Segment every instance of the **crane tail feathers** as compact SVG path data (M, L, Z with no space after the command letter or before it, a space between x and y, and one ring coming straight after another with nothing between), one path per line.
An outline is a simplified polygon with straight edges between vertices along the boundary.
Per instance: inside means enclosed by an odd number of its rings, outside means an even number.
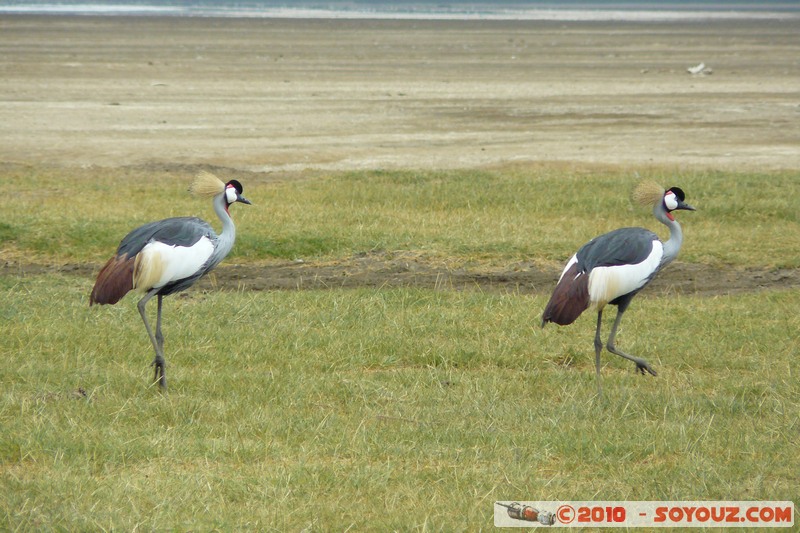
M97 279L90 296L90 306L94 304L115 304L126 294L133 289L133 275L135 258L124 255L113 257L103 266L98 275Z
M582 312L590 306L589 285L589 275L578 270L578 264L573 264L562 276L555 289L544 311L542 318L542 327L549 321L561 325L568 325L575 321Z

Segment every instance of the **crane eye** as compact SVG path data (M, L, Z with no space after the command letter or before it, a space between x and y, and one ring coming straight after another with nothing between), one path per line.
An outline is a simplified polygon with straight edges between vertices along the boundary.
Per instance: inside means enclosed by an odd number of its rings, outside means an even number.
M671 211L677 209L678 203L675 193L669 190L664 197L664 204L667 210Z

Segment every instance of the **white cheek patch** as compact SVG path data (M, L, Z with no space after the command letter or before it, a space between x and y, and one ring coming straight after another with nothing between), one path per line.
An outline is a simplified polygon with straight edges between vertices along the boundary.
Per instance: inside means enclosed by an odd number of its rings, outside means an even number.
M230 204L234 203L237 199L237 192L235 188L233 186L229 185L226 189L226 199L228 204Z
M677 209L678 203L676 196L673 192L670 191L665 194L664 199L664 203L666 208L671 211Z

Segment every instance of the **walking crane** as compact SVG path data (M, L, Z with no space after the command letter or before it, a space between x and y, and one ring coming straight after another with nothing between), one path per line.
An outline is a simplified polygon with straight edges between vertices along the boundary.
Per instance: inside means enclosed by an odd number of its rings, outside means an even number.
M202 197L211 197L214 210L222 223L222 231L218 236L210 224L196 217L176 217L149 223L135 229L122 239L116 253L100 270L90 296L90 304L115 304L132 289L145 293L138 303L138 309L154 349L155 357L152 364L155 368L154 381L158 382L161 389L166 390L164 339L161 329L162 317L162 300L164 296L187 289L224 259L232 248L235 238L235 226L228 207L235 202L250 204L242 195L243 187L236 179L224 183L210 172L201 172L190 185L189 192ZM157 296L157 317L155 336L147 319L145 306L153 296Z
M597 320L594 344L598 394L602 394L600 379L600 355L602 350L601 327L603 310L607 304L617 305L617 314L606 345L608 351L636 363L637 371L657 376L656 372L646 360L627 354L616 347L615 340L620 321L635 295L642 289L668 264L677 256L683 241L682 229L672 213L677 210L696 210L685 202L685 194L679 187L672 187L666 190L653 182L643 181L634 189L633 198L638 203L652 207L655 218L669 228L670 238L662 243L656 234L646 229L637 227L618 229L592 239L577 251L567 263L543 313L542 327L551 322L561 325L568 325L575 321L582 312L591 306L597 309Z

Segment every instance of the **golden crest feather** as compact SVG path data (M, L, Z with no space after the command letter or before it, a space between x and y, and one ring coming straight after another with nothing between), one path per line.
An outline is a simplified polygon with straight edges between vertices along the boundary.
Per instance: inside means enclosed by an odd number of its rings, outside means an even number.
M650 207L661 201L664 197L665 189L654 181L650 180L641 180L632 191L632 201L640 205Z
M206 171L201 171L194 179L189 188L189 192L194 195L206 197L212 197L225 191L225 185L218 177L211 173Z

